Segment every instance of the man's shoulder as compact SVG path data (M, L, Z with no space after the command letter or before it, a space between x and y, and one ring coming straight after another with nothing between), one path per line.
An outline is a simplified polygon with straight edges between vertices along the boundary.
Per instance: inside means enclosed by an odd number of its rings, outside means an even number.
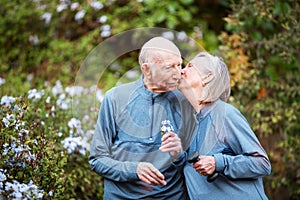
M170 95L170 97L175 98L176 98L178 102L181 105L179 106L184 106L185 108L190 107L193 109L190 103L183 94L180 90L176 89L177 90L172 91Z
M112 88L106 92L106 95L113 96L122 96L127 95L132 91L137 90L135 89L139 86L138 81L134 81L134 82L127 83L120 85L116 86Z
M166 93L167 94L166 97L170 99L173 98L175 98L180 102L186 99L182 93L177 89L174 90Z

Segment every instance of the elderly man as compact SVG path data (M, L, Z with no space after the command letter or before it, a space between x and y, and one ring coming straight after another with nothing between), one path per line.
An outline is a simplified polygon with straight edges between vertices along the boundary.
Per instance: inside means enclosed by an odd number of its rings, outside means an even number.
M181 200L188 199L186 189L183 180L183 175L182 171L185 160L184 154L180 147L180 142L186 143L188 138L182 136L193 132L193 123L191 123L192 115L192 108L187 101L176 88L178 80L181 78L181 69L182 61L179 49L170 41L161 37L155 37L145 43L141 50L139 58L139 63L143 74L141 78L134 82L116 87L107 92L103 101L100 109L90 155L89 162L93 170L104 178L104 199L179 199ZM174 132L179 134L167 133L163 140L168 140L165 145L161 145L162 136L160 132L161 122L166 120L170 121Z

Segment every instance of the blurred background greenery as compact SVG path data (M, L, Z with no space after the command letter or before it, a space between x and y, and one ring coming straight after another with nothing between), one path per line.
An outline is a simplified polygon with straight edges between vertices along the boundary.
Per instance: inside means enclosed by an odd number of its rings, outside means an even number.
M5 178L0 176L0 197L9 199L18 195L8 184L14 182L29 184L31 180L40 190L40 198L49 199L102 199L102 178L91 172L87 161L88 153L81 150L88 150L84 144L77 144L77 149L66 148L66 138L84 138L94 126L85 118L72 125L74 121L69 105L72 94L67 92L69 86L73 85L78 71L84 60L95 47L107 38L131 29L145 27L161 27L184 33L196 41L209 52L223 57L227 64L231 75L232 94L230 100L247 118L269 156L272 164L272 174L264 179L265 190L270 199L300 199L300 122L299 118L300 108L300 23L299 19L300 13L299 1L291 0L266 0L262 1L250 0L180 0L176 1L170 0L159 1L153 0L76 0L25 0L2 0L0 6L0 93L1 97L0 124L1 133L0 138L0 173L5 174ZM116 84L125 73L137 66L137 52L133 52L118 59L121 68L110 67L102 76L97 86L104 92ZM38 193L31 193L33 199L38 197ZM85 98L90 92L83 92ZM29 153L34 156L28 160Z

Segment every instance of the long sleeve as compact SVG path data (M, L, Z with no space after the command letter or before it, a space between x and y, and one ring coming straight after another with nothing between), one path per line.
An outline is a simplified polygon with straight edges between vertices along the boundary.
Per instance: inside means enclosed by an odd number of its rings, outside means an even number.
M179 101L174 93L170 92L159 94L152 93L145 88L141 77L139 80L113 88L106 93L100 109L90 152L89 161L92 169L97 173L104 178L104 199L146 199L152 197L163 199L167 199L171 197L177 199L186 199L186 192L182 178L182 173L184 154L172 159L168 152L162 152L158 149L161 145L161 137L160 128L162 120L169 120L174 128L174 132L178 132L181 123L180 106ZM150 163L163 174L167 183L164 187L157 185L149 185L139 179L136 170L139 162L146 162Z
M216 171L222 172L226 176L233 179L246 178L257 178L263 176L269 175L271 171L271 167L270 162L266 153L251 128L249 124L242 114L238 110L231 106L228 106L226 110L224 125L219 136L226 146L231 150L233 155L229 154L221 154L223 153L214 154L216 161Z
M91 167L95 172L104 177L112 180L119 181L123 182L124 181L138 180L136 173L137 162L121 162L113 159L111 150L116 133L115 120L113 113L114 108L112 104L112 100L108 93L104 99L101 106L99 113L92 144L89 160Z

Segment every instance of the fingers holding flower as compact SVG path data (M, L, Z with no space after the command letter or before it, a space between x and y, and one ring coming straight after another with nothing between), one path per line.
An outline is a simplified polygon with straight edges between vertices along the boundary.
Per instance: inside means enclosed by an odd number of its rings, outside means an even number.
M178 136L178 135L172 132L167 132L162 138L162 143L160 148L159 149L163 152L169 152L172 157L177 157L180 153L182 150L181 140Z

